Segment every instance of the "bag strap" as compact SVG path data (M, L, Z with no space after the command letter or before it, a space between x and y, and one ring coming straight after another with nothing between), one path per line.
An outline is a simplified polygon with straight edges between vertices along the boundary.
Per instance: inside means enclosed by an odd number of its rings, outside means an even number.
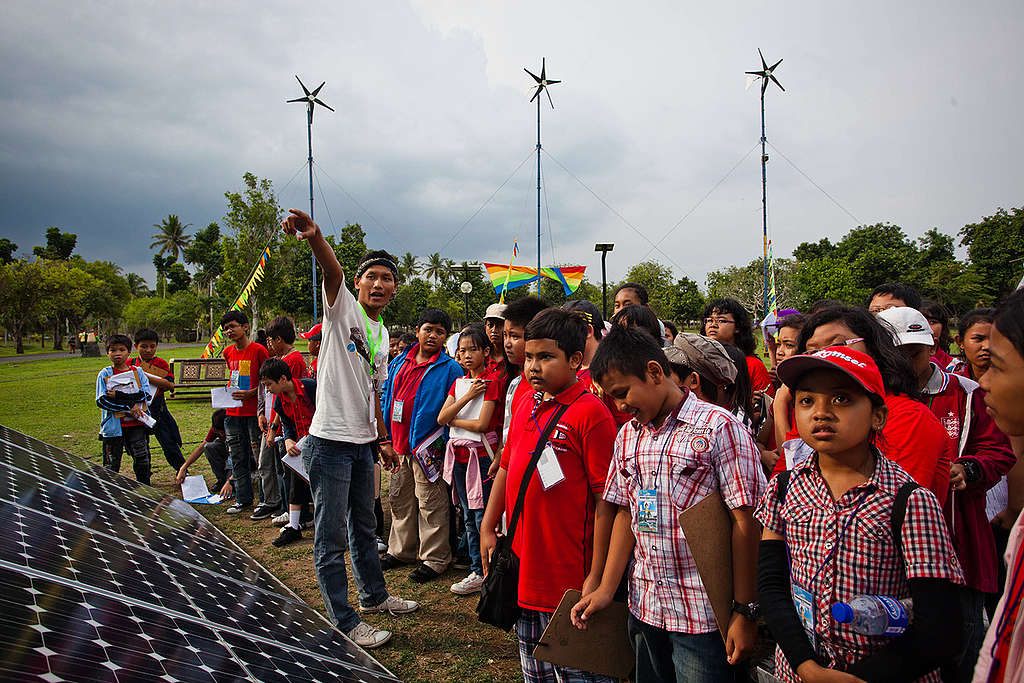
M526 493L542 453L547 444L550 435L558 421L568 408L568 405L562 404L554 413L552 417L548 422L538 441L524 474L510 520L509 520L506 534L509 539L513 539L525 499Z
M790 470L784 470L776 475L776 498L777 502L780 506L785 503L788 485L792 471Z
M898 491L894 499L890 520L891 524L891 534L893 538L896 550L904 566L907 564L903 553L902 544L902 528L905 518L910 495L920 486L915 482L911 481L903 484Z

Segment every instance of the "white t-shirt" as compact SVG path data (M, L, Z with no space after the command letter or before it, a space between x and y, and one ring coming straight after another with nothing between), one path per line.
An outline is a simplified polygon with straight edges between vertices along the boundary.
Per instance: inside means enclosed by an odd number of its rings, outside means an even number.
M367 316L351 292L342 284L339 289L333 306L327 306L327 292L322 285L324 308L322 327L322 339L317 371L317 406L308 433L320 438L359 444L371 442L377 438L376 413L375 407L379 389L387 377L387 364L389 349L389 333L380 320L374 321ZM375 357L371 366L367 330L374 341Z

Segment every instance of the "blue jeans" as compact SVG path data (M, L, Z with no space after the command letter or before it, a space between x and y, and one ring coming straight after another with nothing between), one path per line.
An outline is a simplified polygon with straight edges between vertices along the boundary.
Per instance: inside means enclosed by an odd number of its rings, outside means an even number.
M738 680L736 669L728 664L724 645L718 631L701 634L691 634L668 631L642 622L630 614L628 621L629 634L634 646L636 660L635 683L720 683Z
M454 487L462 508L469 553L471 570L482 576L483 572L480 545L480 530L485 510L470 510L468 506L468 498L466 480L468 463L455 462L452 475ZM486 478L486 473L491 464L491 458L485 455L479 458L479 463L481 478ZM488 500L492 482L483 483L484 504Z
M262 433L259 428L257 416L225 416L225 430L232 474L234 479L234 490L237 504L244 505L251 505L254 497L251 474L252 468L251 460L254 454L253 445L259 443Z
M368 607L378 605L386 600L388 596L378 554L374 531L376 523L374 511L374 461L370 444L357 444L323 439L310 435L302 447L303 461L307 471L314 504L314 564L317 578L329 618L341 631L348 632L360 622L360 617L348 602L348 584L344 553L349 548L353 572L361 604Z

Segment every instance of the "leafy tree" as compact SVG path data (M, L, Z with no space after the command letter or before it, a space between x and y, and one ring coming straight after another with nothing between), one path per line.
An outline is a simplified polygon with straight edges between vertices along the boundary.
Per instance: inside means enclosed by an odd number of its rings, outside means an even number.
M423 279L415 276L411 281L401 284L385 312L389 327L397 326L410 328L414 325L419 314L423 309L427 308L432 292L431 286Z
M828 257L833 255L835 248L828 238L823 238L816 243L808 242L804 242L797 246L793 251L793 257L799 261L810 261L815 259Z
M365 240L366 234L359 223L353 223L343 227L341 231L341 240L336 250L341 265L347 279L347 285L351 286L352 280L360 263L368 250Z
M165 290L172 294L185 290L190 286L192 278L185 268L183 264L177 262L170 265L165 272L166 281L165 286Z
M158 254L162 256L166 254L171 256L173 261L177 261L179 257L190 244L190 239L186 231L192 224L182 224L177 215L171 214L158 224L152 226L158 230L153 234L150 249L159 247Z
M100 285L88 291L85 304L85 318L90 319L101 329L115 329L125 306L131 298L128 284L125 277L121 275L121 266L107 261L86 261L77 256L70 261L77 267L98 280Z
M696 282L685 276L677 281L669 299L670 319L675 321L679 324L684 324L689 321L696 321L701 317L705 303L704 298Z
M39 285L44 280L43 262L38 261L30 263L20 259L0 266L0 321L13 337L17 354L24 354L23 336L27 325L36 321L44 312L44 302L46 298L46 290Z
M157 287L160 291L161 297L166 297L166 275L169 268L174 263L174 259L169 256L163 256L158 253L153 256L153 264L157 274Z
M71 258L77 242L77 234L62 232L59 228L52 226L46 230L46 246L37 246L33 248L33 254L39 258L50 260L58 260L65 261Z
M412 279L420 271L420 265L418 259L410 252L406 252L401 258L399 266L400 277L403 281Z
M129 293L132 298L150 295L145 280L141 275L131 272L124 276L129 289Z
M856 302L863 303L874 287L883 282L902 282L913 284L912 269L917 260L917 248L899 226L886 223L857 227L848 232L836 246L833 256L847 262L859 297Z
M961 245L967 248L972 269L977 273L986 303L995 304L1016 287L1024 273L1024 265L1018 260L1024 256L1024 206L1009 211L999 208L994 215L982 218L978 223L965 225L960 231Z
M43 307L44 316L51 322L54 336L54 350L61 350L63 346L62 326L67 328L76 336L87 313L87 304L102 285L100 281L81 268L77 262L53 261L40 261L43 271L43 279L40 284L44 293Z
M196 231L193 235L189 246L184 249L184 258L185 262L196 267L194 282L202 288L211 289L213 281L223 272L224 258L221 246L221 235L219 225L215 222L211 222L207 227Z
M863 295L861 290L857 285L849 263L843 259L835 257L825 257L800 262L796 267L793 279L798 296L789 302L801 311L808 311L814 302L821 300L836 300L851 304L862 304Z
M0 264L10 263L13 259L13 255L18 250L18 245L7 238L0 238Z
M653 260L649 260L636 264L629 269L624 282L637 282L643 284L647 289L649 296L649 305L659 317L667 317L672 311L673 289L675 282L671 268Z
M756 258L744 266L732 266L707 274L708 300L723 298L733 298L742 303L757 321L763 317L765 304L765 289L763 263L763 258ZM777 300L780 308L790 307L797 298L793 275L796 265L793 260L781 258L775 260L775 279Z
M431 280L437 285L446 272L451 266L452 261L443 258L436 252L429 255L425 264L424 264L421 272L426 279Z

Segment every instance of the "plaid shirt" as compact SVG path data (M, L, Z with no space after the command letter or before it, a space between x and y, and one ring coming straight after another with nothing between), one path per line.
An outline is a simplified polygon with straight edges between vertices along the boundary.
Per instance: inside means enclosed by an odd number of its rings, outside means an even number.
M677 521L679 513L718 489L729 509L756 505L765 487L764 475L759 463L759 453L749 432L737 418L727 411L697 398L689 392L658 430L632 421L622 427L616 439L614 456L610 464L604 495L604 500L630 509L632 531L636 539L629 585L629 607L634 616L643 622L669 631L696 634L717 631L717 623L693 557ZM637 504L641 489L656 489L657 531L640 531Z
M902 599L910 597L908 578L940 578L962 585L964 578L936 498L927 488L917 488L909 498L901 536L905 568L891 536L891 513L895 496L903 483L914 481L903 468L877 453L875 469L868 481L850 489L835 502L817 466L817 454L794 469L781 507L777 498L777 477L773 478L755 516L766 528L786 537L790 556L791 578L815 596L815 627L819 662L826 667L842 670L891 642L891 637L861 635L831 618L831 604L848 601L857 595L884 595ZM778 648L775 655L776 677L794 683L799 680ZM834 553L829 557L838 536L852 515L856 515ZM920 681L941 681L937 670Z

